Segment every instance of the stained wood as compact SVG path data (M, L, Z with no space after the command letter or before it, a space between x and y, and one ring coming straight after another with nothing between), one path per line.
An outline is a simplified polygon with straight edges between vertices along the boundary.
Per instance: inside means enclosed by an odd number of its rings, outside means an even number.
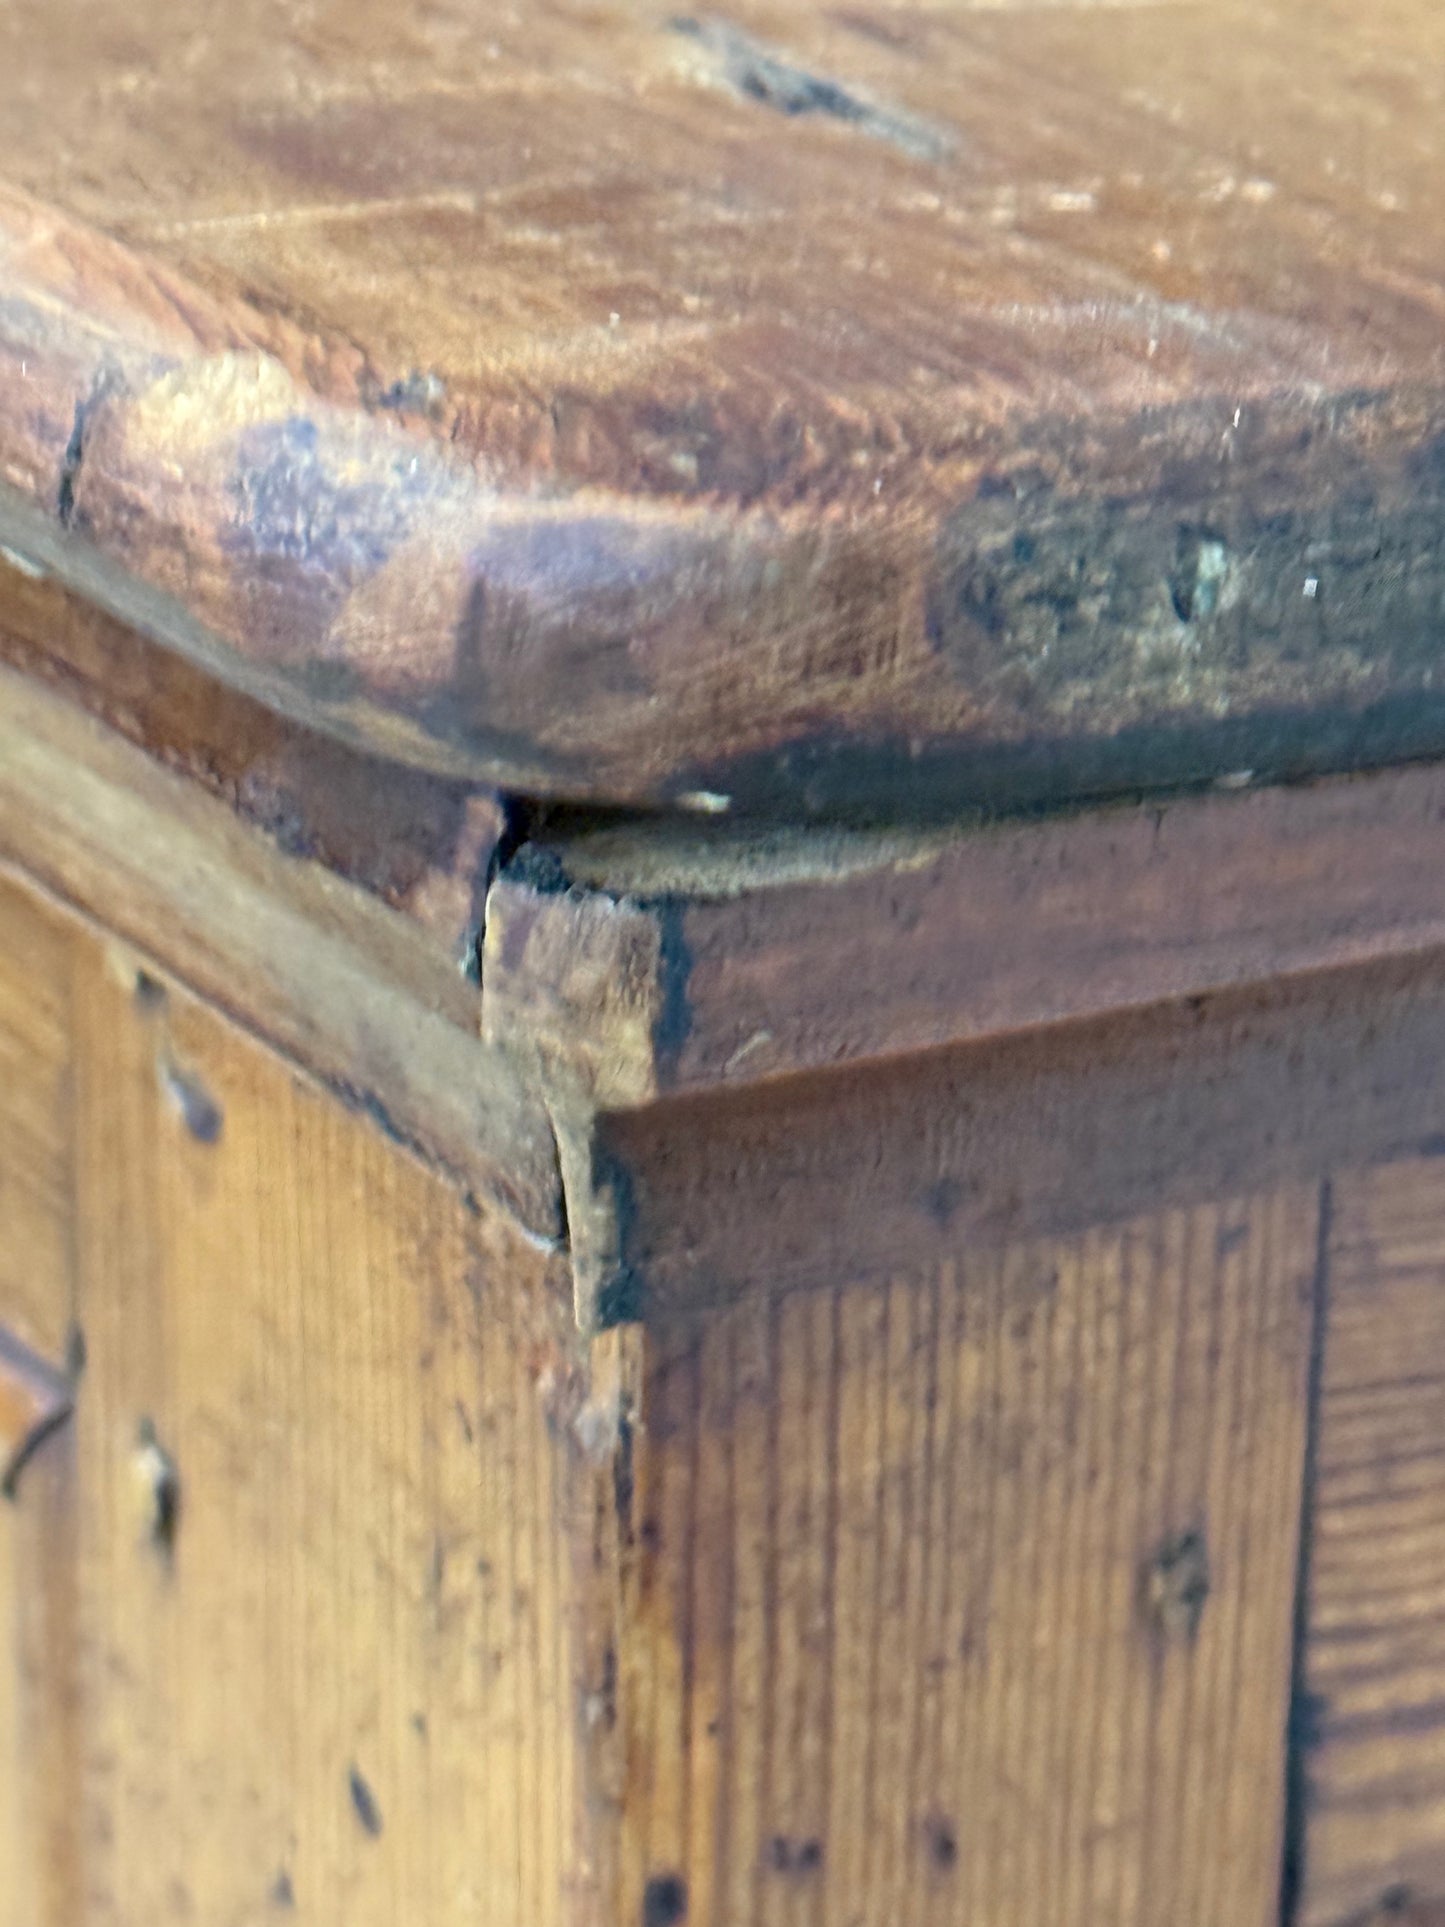
M77 1794L82 1785L81 1704L75 1672L79 1598L75 1528L76 1472L74 1432L68 1425L53 1433L25 1467L23 1477L0 1513L0 1821L0 1863L6 1870L6 1902L20 1927L48 1927L85 1920L85 1814Z
M49 1423L69 1401L70 1388L59 1370L68 1357L75 1308L72 1258L73 1130L72 946L61 920L34 898L0 886L0 1460L13 1469L28 1442L48 1433L0 1502L0 1862L6 1903L19 1927L46 1927L80 1917L71 1869L75 1862L75 1813L67 1681L72 1635L73 1571L68 1521L74 1441ZM32 1689L41 1678L50 1684L43 1694Z
M693 836L653 825L541 837L502 872L488 894L483 1024L493 1041L522 1031L571 1064L604 1108L639 1106L666 1094L755 1084L1327 969L1438 949L1445 937L1445 779L1433 765L1244 794L1212 793L1025 823L977 824L947 834L825 832Z
M0 1325L0 1496L12 1496L22 1473L33 1454L70 1413L72 1389L69 1374L61 1362L44 1359L17 1340L8 1329Z
M37 683L0 666L0 860L19 866L187 977L244 1022L286 1047L382 1127L418 1143L480 1192L502 1196L539 1235L554 1237L560 1225L553 1139L539 1095L528 1091L508 1058L478 1042L479 996L452 956L422 924L305 856L290 856L239 822L229 808ZM46 998L45 977L26 967L27 996Z
M432 933L459 972L474 971L483 886L506 831L506 812L497 796L356 752L333 738L299 728L274 711L219 682L50 576L0 555L0 659L57 688L164 763L222 800L288 854L314 860L401 911Z
M290 0L144 5L17 0L0 26L0 244L8 300L0 346L0 463L10 495L9 546L81 570L101 555L173 646L396 754L556 793L821 808L1067 794L1251 768L1276 774L1440 747L1445 732L1434 682L1443 397L1438 314L1441 16L1423 0L1341 3L1001 7L738 5L692 16L613 6L299 8ZM27 506L51 534L21 533Z
M111 1927L168 1919L393 1922L569 1923L584 1917L593 1868L582 1851L581 1712L588 1695L571 1547L590 1503L589 1472L571 1423L582 1397L566 1266L494 1209L481 1210L175 983L136 979L86 926L22 898L8 881L0 892L8 916L33 914L68 957L57 994L71 1062L62 1199L70 1231L63 1277L84 1342L73 1424L38 1452L0 1519L0 1823L7 1927ZM16 1160L12 1182L43 1181Z
M1445 1581L1441 1567L1441 1464L1445 1424L1445 1160L1432 1156L1342 1178L1335 1184L1328 1271L1328 1309L1319 1410L1315 1504L1311 1523L1308 1639L1304 1654L1302 1923L1323 1926L1387 1914L1386 1898L1428 1920L1445 1907L1445 1634Z
M0 1146L0 1320L22 1347L57 1361L64 1358L73 1311L69 1258L70 1244L72 1041L70 1025L72 948L62 923L31 895L0 889Z
M817 1076L602 1117L597 1128L595 1169L619 1206L616 1303L647 1318L756 1298L763 1289L820 1285L842 1274L882 1282L901 1268L926 1268L959 1243L988 1247L1039 1236L1067 1236L1159 1209L1224 1200L1254 1186L1322 1182L1339 1170L1436 1151L1445 1140L1445 979L1434 957L1215 997Z
M961 1242L939 1263L863 1289L842 1279L652 1334L636 1447L621 1692L629 1759L618 1920L703 1923L884 1920L1108 1927L1116 1923L1276 1923L1293 1613L1319 1199L1309 1186L986 1252Z

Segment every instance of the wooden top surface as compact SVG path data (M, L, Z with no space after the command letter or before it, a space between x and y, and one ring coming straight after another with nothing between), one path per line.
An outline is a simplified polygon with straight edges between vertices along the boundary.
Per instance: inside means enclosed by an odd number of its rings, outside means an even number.
M745 807L882 808L1348 764L1445 746L1445 702L1433 689L1445 585L1445 11L1425 0L1028 5L730 0L725 15L599 0L506 6L483 0L9 0L0 23L0 537L225 674L387 752L524 789L631 801L712 792Z

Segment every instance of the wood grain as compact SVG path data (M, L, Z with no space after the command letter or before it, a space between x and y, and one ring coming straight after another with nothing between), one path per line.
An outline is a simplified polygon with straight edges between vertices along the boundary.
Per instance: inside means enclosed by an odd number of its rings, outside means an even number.
M72 1039L70 1027L72 948L62 922L31 896L0 888L0 1146L0 1321L23 1346L55 1360L64 1359L73 1311L70 1265L71 1113Z
M80 1703L75 1674L78 1598L75 1522L75 1456L73 1432L67 1427L54 1434L30 1463L12 1500L0 1509L0 1864L6 1872L6 1904L17 1927L65 1927L87 1919L84 1891L85 1817L77 1794L82 1784Z
M249 0L228 8L16 0L0 25L0 251L8 300L0 340L0 462L12 510L39 513L62 569L100 555L147 594L158 634L284 703L398 755L548 793L632 800L711 796L804 812L1080 794L1251 768L1274 775L1440 748L1445 728L1434 678L1444 393L1439 338L1441 17L1425 0L1383 0L1365 22L1342 0L1140 7L737 4L695 15L554 0L525 9Z
M51 1415L70 1388L53 1368L67 1360L75 1311L72 1255L73 1143L72 941L63 921L36 898L0 886L0 1457L10 1462L45 1419L35 1395L49 1396ZM9 1916L21 1927L47 1927L82 1919L75 1882L77 1813L68 1680L73 1650L73 1438L51 1430L0 1504L0 1875ZM18 1353L23 1381L13 1437L6 1434L5 1359Z
M3 882L0 903L11 922L31 915L69 956L53 987L70 1062L61 1195L70 1231L61 1279L84 1340L74 1425L37 1455L0 1520L0 1819L7 1927L126 1927L139 1920L420 1922L573 1923L589 1904L577 1738L586 1692L571 1545L590 1504L590 1473L571 1426L583 1384L565 1264L493 1210L480 1210L215 1012L152 975L139 997L113 946Z
M1303 1872L1299 1918L1305 1927L1368 1919L1387 1895L1426 1918L1445 1906L1445 1632L1445 1581L1441 1568L1441 1464L1445 1413L1445 1160L1427 1157L1343 1177L1334 1186L1314 1515L1312 1519L1306 1685Z
M745 1087L803 1072L818 1072L1384 958L1437 951L1445 937L1445 779L1433 765L1251 793L1190 796L1024 823L974 824L947 834L813 832L703 835L656 825L540 836L503 869L488 894L482 1025L493 1042L524 1032L574 1068L603 1109L629 1108L669 1094Z
M1436 1069L1445 1053L1445 978L1433 957L1356 972L1331 973L1076 1026L1063 1026L884 1064L607 1116L599 1121L596 1162L623 1206L618 1264L644 1317L753 1298L761 1287L815 1286L841 1275L884 1281L899 1269L929 1266L960 1240L993 1246L1042 1235L1059 1237L1163 1208L1224 1199L1258 1185L1324 1182L1333 1172L1437 1150L1445 1141L1445 1089Z
M302 855L290 856L238 820L230 809L39 684L0 666L0 860L18 865L186 977L241 1020L289 1050L382 1127L419 1145L480 1192L501 1197L541 1236L558 1234L558 1192L552 1134L539 1096L527 1089L507 1058L477 1041L479 994L441 944L417 921Z
M474 971L482 888L507 828L502 801L490 793L403 767L290 723L277 712L228 687L87 599L94 582L74 591L0 551L0 659L58 689L159 760L221 800L289 855L314 861L398 909L432 934L457 972Z
M621 1691L629 1765L620 1918L696 1924L878 1921L1275 1926L1318 1198L1309 1188L1141 1219L1109 1231L954 1255L886 1286L781 1294L652 1335L637 1447Z

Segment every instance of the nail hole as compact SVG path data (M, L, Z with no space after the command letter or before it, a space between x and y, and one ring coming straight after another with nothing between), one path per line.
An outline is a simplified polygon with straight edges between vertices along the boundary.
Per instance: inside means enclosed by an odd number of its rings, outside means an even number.
M649 1879L644 1894L642 1917L642 1927L676 1927L686 1918L688 1907L687 1885L678 1875L669 1873Z
M173 1551L180 1514L181 1488L178 1470L172 1457L158 1439L153 1422L144 1417L138 1426L134 1465L146 1507L148 1537L155 1546L168 1556Z
M1201 1533L1190 1529L1166 1541L1152 1560L1147 1575L1148 1604L1155 1621L1168 1636L1193 1640L1211 1587L1207 1549Z
M943 1816L935 1814L929 1816L924 1823L923 1832L928 1856L935 1868L941 1871L948 1871L954 1867L959 1856L956 1835L952 1826Z
M352 1805L358 1820L365 1832L372 1838L379 1837L383 1830L383 1820L373 1791L357 1766L353 1764L349 1771L349 1788Z
M162 1088L174 1106L189 1133L198 1143L214 1145L221 1137L224 1121L222 1110L200 1079L171 1062L164 1062L161 1067Z
M168 1000L164 986L148 972L140 968L135 973L133 992L136 1005L143 1013L154 1013L163 1008Z

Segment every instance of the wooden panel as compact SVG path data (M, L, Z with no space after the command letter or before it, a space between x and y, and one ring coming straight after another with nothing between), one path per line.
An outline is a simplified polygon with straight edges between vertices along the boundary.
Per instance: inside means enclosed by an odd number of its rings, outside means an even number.
M1091 1023L1054 1026L830 1075L775 1080L751 1090L685 1098L601 1119L599 1164L624 1202L622 1257L650 1316L755 1295L760 1282L787 1287L925 1268L961 1245L1063 1235L1176 1206L1326 1178L1333 1171L1410 1155L1445 1142L1445 973L1428 954L1353 972L1326 972Z
M476 942L479 892L506 822L500 799L399 764L360 754L332 737L306 731L109 616L92 602L0 547L0 659L53 685L230 807L289 854L313 860L405 913L433 936L445 962L456 969ZM439 972L437 991L461 995Z
M547 1048L586 1064L600 1103L610 1108L839 1067L1311 972L1439 948L1445 935L1445 772L1435 765L1239 794L1176 797L1064 817L958 828L949 833L692 829L651 824L551 835L525 847L488 892L482 1023L495 1039L528 1027Z
M478 993L449 956L419 924L314 862L287 855L237 820L228 808L36 682L0 666L0 860L15 863L176 970L231 1014L288 1050L337 1089L484 1193L501 1197L539 1233L556 1231L558 1212L553 1142L539 1098L525 1090L507 1058L477 1042Z
M16 1870L0 1912L18 1927L127 1927L141 1921L370 1923L562 1923L578 1905L576 1679L570 1539L577 1480L563 1393L575 1375L565 1260L459 1194L236 1028L69 919L46 913L55 948L55 1026L69 1038L70 1100L60 1162L85 1361L70 1431L37 1454L0 1526L0 1847ZM32 906L5 883L0 914L21 918Z
M734 0L715 12L539 0L524 9L364 0L319 11L284 1L116 0L12 0L0 15L0 246L8 301L0 344L0 470L67 549L83 536L152 591L148 620L178 645L383 746L573 796L785 798L792 809L961 795L1090 794L1112 784L1346 763L1442 744L1433 641L1442 583L1439 322L1442 15L1429 0L1287 0L1117 6Z
M1342 1178L1334 1186L1317 1454L1317 1491L1311 1535L1303 1784L1304 1838L1300 1918L1304 1927L1331 1927L1363 1917L1386 1896L1407 1897L1445 1910L1445 1160L1434 1156Z
M81 1703L77 1675L79 1580L74 1434L67 1428L51 1436L28 1464L16 1492L0 1509L0 1867L4 1873L5 1920L17 1927L89 1927L84 1891L86 1813L81 1797Z
M36 898L0 886L0 1322L25 1344L59 1362L64 1356L71 1315L71 1129L70 938L61 921Z
M735 1923L988 1922L991 1927L1274 1927L1278 1897L1297 1546L1319 1206L1317 1189L1159 1215L1075 1238L957 1255L888 1286L776 1294L655 1339L638 1438L623 1701L629 1749L621 1921L735 1927Z
M69 1397L59 1370L69 1355L73 1315L73 927L34 895L0 884L0 1472ZM51 1437L0 1503L0 1868L5 1918L20 1927L53 1927L82 1919L71 1877L77 1845L69 1682L74 1655L73 1453L69 1439Z

